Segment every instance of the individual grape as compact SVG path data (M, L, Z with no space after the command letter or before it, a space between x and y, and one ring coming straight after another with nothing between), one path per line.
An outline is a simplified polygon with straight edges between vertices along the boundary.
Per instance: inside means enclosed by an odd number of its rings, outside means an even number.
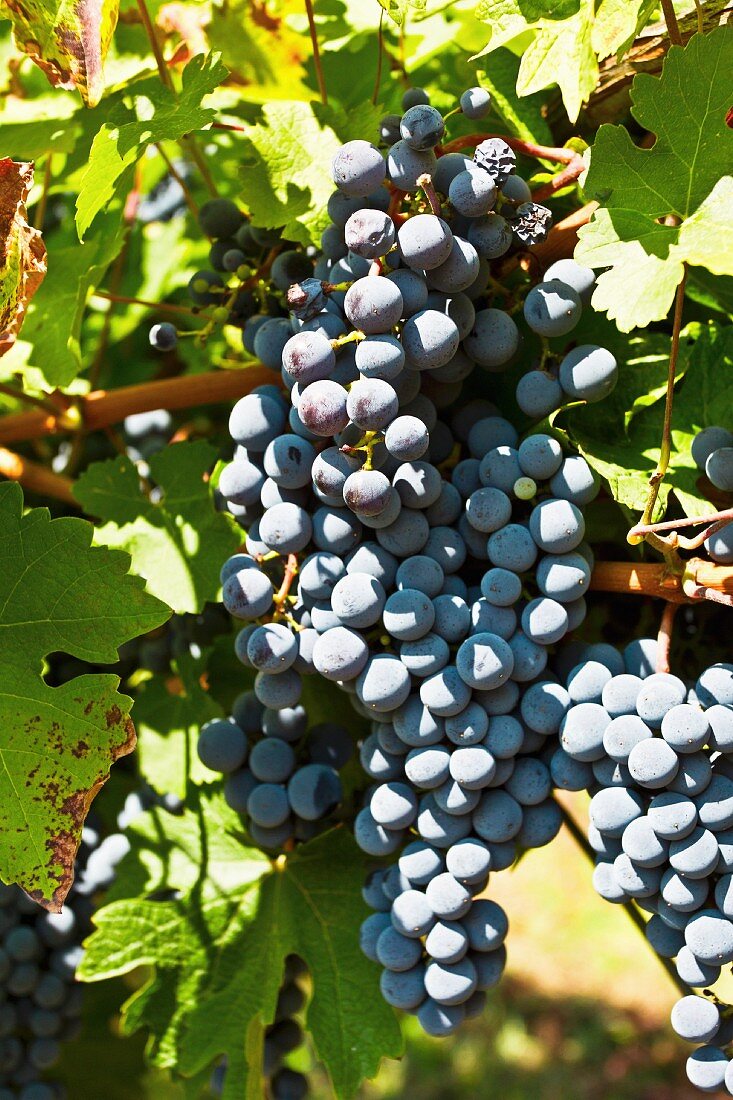
M387 154L386 163L388 177L395 187L406 192L412 192L418 190L418 181L422 175L432 175L436 164L436 158L433 150L421 151L415 150L405 141L401 139L391 146Z
M687 945L681 947L677 953L676 965L679 976L686 984L692 987L706 987L714 985L720 974L720 967L700 963Z
M486 89L479 87L472 87L463 92L460 98L460 107L464 115L471 120L477 120L484 117L490 109L491 101L490 93Z
M492 633L481 633L472 636L462 643L456 655L456 668L462 680L471 687L481 690L490 690L499 686L507 680L511 674L514 664L513 654L507 643L497 635Z
M686 1067L687 1077L694 1086L705 1092L715 1092L723 1088L729 1059L722 1049L709 1045L698 1048L687 1060Z
M547 270L544 277L545 281L551 281L558 280L570 286L575 290L584 306L589 306L596 281L596 276L593 270L578 263L574 259L566 258L554 262Z
M444 964L456 963L465 955L468 948L468 937L460 922L448 920L438 920L429 933L425 942L425 948L431 959Z
M444 262L430 270L428 277L431 288L449 294L458 294L472 285L479 271L479 258L473 245L459 236L453 235L450 253ZM475 316L474 308L469 299L465 299L472 316Z
M265 481L265 474L256 464L245 459L231 462L220 473L218 489L229 502L246 506L255 504L259 500L261 491Z
M474 166L469 170L463 171L456 175L451 182L448 191L448 198L453 207L462 215L468 218L477 218L487 214L494 207L498 194L498 190L494 181L490 175Z
M401 115L397 114L389 114L380 119L379 130L380 140L386 144L391 145L400 139L400 129Z
M529 201L522 201L517 208L516 215L511 224L514 234L521 243L527 246L532 246L540 243L546 239L553 221L551 211L543 205ZM519 177L510 177L506 184ZM506 185L503 193L506 195Z
M446 128L442 115L430 105L421 103L408 108L400 121L400 133L403 140L412 148L419 151L433 149L440 141Z
M281 434L285 425L286 414L283 405L267 395L251 393L240 399L233 408L229 422L229 432L236 443L254 452L263 452L271 441Z
M532 195L530 187L524 179L514 174L507 178L502 186L502 198L507 201L517 205L530 202ZM507 213L507 217L511 218L513 227L517 223L517 211L510 209Z
M380 981L380 988L382 995L389 1005L406 1011L413 1011L420 1005L425 998L424 979L424 965L420 963L409 971L397 972L387 970L383 971Z
M418 640L410 642L403 642L400 646L400 660L411 675L423 678L437 672L447 664L449 657L449 650L447 642L441 637L434 633L429 633Z
M566 354L559 367L559 381L564 391L571 399L592 402L603 400L614 388L618 378L618 367L615 357L606 349L590 344L584 344L576 347Z
M206 235L215 238L230 238L239 230L244 221L244 215L232 200L217 198L207 201L200 207L198 215L199 225Z
M481 592L483 597L496 606L503 607L510 607L517 602L521 594L521 581L516 573L502 568L492 567L485 572L481 581Z
M403 369L405 360L405 354L399 339L389 334L376 334L359 342L356 349L355 356L356 365L361 375L368 378L374 377L389 381L397 377Z
M355 328L368 334L387 333L401 318L403 311L403 299L396 282L380 276L367 276L355 281L348 289L344 302L344 311L348 319Z
M417 938L427 935L435 923L435 916L425 894L415 889L406 891L396 898L391 909L391 922L394 929L408 938Z
M285 291L293 284L312 275L313 266L311 261L304 253L293 250L285 250L277 255L274 260L270 272L271 278L277 288L281 291Z
M689 878L705 878L717 867L719 855L718 844L715 835L707 829L696 827L687 837L673 841L669 850L669 864L677 872Z
M178 339L178 334L174 325L167 322L162 322L152 326L149 332L149 343L155 350L162 351L169 351L176 347Z
M332 177L339 190L349 197L365 197L383 184L385 174L385 163L382 155L377 148L367 141L353 140L344 144L335 155L332 162Z
M704 471L708 460L712 453L720 448L729 448L733 446L733 433L723 427L715 426L710 426L697 433L694 437L691 446L692 457L699 470Z
M259 530L260 537L269 549L282 554L298 553L304 549L309 542L313 531L311 518L304 508L290 503L281 503L267 510L260 521ZM247 570L243 575L245 576L253 571Z
M226 579L222 591L222 601L227 611L233 616L243 619L256 619L267 613L271 606L274 594L272 583L265 574L256 569L247 568L239 571Z
M280 436L269 444L265 452L263 460L264 471L275 484L283 489L298 489L310 484L312 465L316 457L315 449L308 441L289 433Z
M419 104L430 104L430 99L428 94L424 89L417 87L413 87L406 90L403 94L401 104L403 112Z
M391 495L391 486L389 480L377 470L360 470L351 474L345 482L343 491L345 503L359 516L379 516L388 505Z
M370 657L366 666L355 682L358 697L367 708L378 713L384 713L394 710L404 702L410 692L410 679L407 670L398 658L386 653L381 653Z
M679 766L678 755L666 742L659 738L647 738L632 747L628 760L629 770L634 780L643 787L650 789L658 789L666 786L674 778Z
M296 761L295 754L291 746L286 741L272 737L263 739L254 746L250 754L249 767L255 778L264 783L283 783L289 778L295 767Z
M302 331L289 338L282 351L282 365L291 377L303 386L330 377L335 367L336 358L329 340L319 332Z
M529 521L529 530L537 546L547 553L562 554L576 549L582 540L585 532L584 518L577 506L566 500L549 498L539 503L532 511Z
M500 189L510 174L514 171L516 163L516 154L502 138L489 138L477 145L474 154L474 162L481 168L488 172L494 180Z
M333 436L345 428L349 420L347 406L348 393L340 384L330 380L321 380L309 384L302 393L298 407L299 416L308 429L318 436Z
M474 830L480 838L490 843L503 843L512 839L520 830L522 823L522 809L519 803L507 792L501 789L485 791L477 808L472 814L472 822Z
M727 706L733 705L733 664L717 663L706 669L696 682L695 689L696 695L701 705L705 707L711 707L716 704Z
M453 242L453 235L447 223L442 219L432 214L418 214L405 221L398 231L397 237L401 255L405 263L410 267L419 271L437 268L446 261L451 253Z
M542 418L561 406L563 398L563 393L559 382L552 376L540 370L532 370L523 375L517 384L516 395L517 404L523 413L534 418ZM556 495L560 495L557 491L553 490Z
M300 675L292 668L283 671L275 675L262 673L258 673L255 679L254 689L257 697L265 706L276 710L295 706L299 701L302 689L302 681Z
M284 824L288 821L290 813L290 807L285 787L281 785L268 783L261 783L254 787L247 801L247 814L255 825L267 829L274 829Z
M333 767L320 763L313 763L297 769L289 780L287 788L287 797L293 812L306 821L315 821L327 816L342 800L342 788L338 773Z
M296 659L298 647L296 637L285 624L270 623L257 627L248 638L247 653L251 666L261 671L276 672L291 666Z
M491 534L488 541L488 555L492 565L518 573L525 572L531 568L537 557L537 546L530 533L524 526L517 524L509 524Z
M263 365L274 371L279 371L281 367L283 351L292 333L289 323L283 318L273 318L258 329L253 342L255 356L260 359Z
M447 197L451 182L460 172L471 169L475 169L475 165L471 158L461 153L448 153L438 157L433 173L433 184L437 191Z
M421 800L416 825L418 832L423 839L437 848L447 849L470 834L472 824L470 815L457 816L448 812L440 807L431 792Z
M459 335L455 321L433 309L426 309L417 312L405 322L401 336L408 366L417 371L433 370L442 366L450 361L458 349Z
M480 460L490 450L495 447L502 446L515 447L518 441L518 435L516 430L510 422L499 416L487 416L476 421L471 428L468 437L468 445L472 455Z
M377 431L386 427L396 417L398 410L398 399L393 387L387 382L377 378L363 378L353 384L349 392L346 403L347 412L351 420L365 431Z
M560 640L568 630L568 615L564 606L555 600L544 596L530 601L523 610L521 620L522 629L531 640L543 645L550 645Z
M701 963L716 966L723 965L733 960L733 924L716 909L704 909L693 914L685 929L685 943ZM691 880L690 885L700 885L701 880Z
M375 951L378 962L388 970L399 972L410 970L422 959L422 948L419 940L407 937L398 932L392 927L388 925L381 933L376 944Z
M582 310L580 299L574 289L557 280L538 284L529 291L524 303L524 316L530 328L539 335L545 337L556 337L565 335L577 326Z
M200 270L193 275L188 284L188 294L195 306L218 305L222 303L225 292L223 282L217 273L205 270Z
M422 551L428 541L430 530L428 523L422 512L410 509L403 509L392 524L387 527L377 531L377 539L381 546L399 558L405 558Z
M715 488L725 492L733 492L733 445L725 447L719 447L710 454L705 465L705 472L709 480Z
M484 216L472 221L468 230L468 240L474 247L480 258L487 260L496 259L505 254L511 246L513 239L512 228L505 218L494 212L489 212Z
M426 966L424 979L425 989L429 997L439 1004L451 1006L464 1003L476 989L478 980L474 965L467 956L453 964L432 961Z
M681 703L666 711L661 722L661 733L666 742L678 753L692 753L702 748L707 742L710 735L710 722L703 711L686 703ZM730 727L733 735L733 720ZM716 749L722 747L715 744Z
M519 332L512 318L507 314L497 309L489 308L477 312L473 329L464 342L464 347L473 360L483 367L491 370L504 367L515 354L519 346Z
M584 558L577 551L564 554L543 556L538 564L536 577L538 586L544 595L565 604L582 596L589 589L591 570ZM610 679L610 672L604 679Z
M652 738L652 730L635 714L625 714L612 719L606 728L603 737L604 750L611 759L619 763L627 764L631 753L641 742Z
M415 840L406 846L399 859L399 868L401 872L410 882L414 886L427 886L432 879L443 870L444 862L441 853L430 845L421 840Z

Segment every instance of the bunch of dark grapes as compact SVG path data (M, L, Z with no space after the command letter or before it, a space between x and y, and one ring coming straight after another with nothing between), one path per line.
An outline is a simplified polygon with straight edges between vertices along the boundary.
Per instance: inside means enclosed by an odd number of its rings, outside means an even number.
M76 879L58 915L45 911L18 887L0 884L0 1015L0 1100L61 1100L66 1094L62 1086L46 1077L60 1057L62 1044L78 1035L83 999L83 987L75 981L75 972L83 954L82 941L91 932L92 896L112 882L116 863L124 852L111 836L100 843L100 834L89 824L84 829L77 860Z
M253 691L245 691L235 699L230 719L211 721L201 728L197 754L207 767L226 776L224 795L229 806L247 820L249 833L255 843L268 850L282 848L296 840L303 841L315 836L322 824L341 802L343 794L339 771L353 755L353 745L347 729L334 723L322 723L308 729L308 718L305 708L297 703L279 708L265 705ZM277 623L256 627L262 633L250 632L248 648L255 657L266 652L268 660L283 660L283 634Z
M675 1032L691 1043L702 1044L687 1061L687 1078L704 1092L733 1091L733 1036L730 1008L708 989L733 960L733 664L715 664L706 669L692 686L673 674L656 671L656 642L647 639L634 642L621 654L607 646L590 653L581 650L566 677L566 711L560 727L560 743L549 765L555 785L571 790L587 790L591 795L588 841L598 856L593 882L599 894L613 904L632 902L651 914L645 928L649 943L663 958L674 959L678 977L692 991L675 1003L671 1018Z
M338 685L372 727L359 752L372 785L355 823L356 840L369 857L394 861L371 874L364 895L377 911L362 929L362 946L383 967L382 990L390 1004L416 1013L428 1033L445 1036L480 1005L503 971L507 919L497 904L481 897L491 872L510 866L523 850L549 843L561 825L548 763L564 712L565 691L546 670L549 650L582 622L592 563L581 510L598 493L598 482L583 457L565 453L559 441L542 431L525 435L484 397L472 398L466 387L523 359L523 335L504 294L497 294L498 260L544 238L551 220L516 172L516 153L502 138L480 142L473 157L439 150L446 122L418 89L408 92L403 115L387 117L380 128L387 154L366 140L346 143L333 158L334 194L314 273L287 289L291 315L276 382L256 388L233 408L229 428L237 450L220 477L219 490L246 533L245 552L222 568L223 606L244 624L235 647L242 663L257 669L253 693L242 695L242 715L216 727L236 769L244 763L256 699L265 709L263 746L299 710L303 674L315 672ZM546 339L571 333L592 290L592 272L563 261L545 282L512 288L528 326L544 343L536 373L555 387L530 412L541 417L566 399L598 401L614 388L618 367L609 352L588 344L561 355L557 377L543 365L550 360ZM478 118L490 105L482 89L470 89L460 100L465 115Z

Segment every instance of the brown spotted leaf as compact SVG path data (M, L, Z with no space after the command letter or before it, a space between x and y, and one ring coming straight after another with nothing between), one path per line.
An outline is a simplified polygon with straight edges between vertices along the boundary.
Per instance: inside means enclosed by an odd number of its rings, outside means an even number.
M11 20L17 45L41 68L52 85L68 89L77 87L86 105L92 107L98 103L104 90L103 64L117 21L120 0L1 0L0 16Z
M18 485L0 484L0 783L0 877L7 882L17 882L43 906L58 912L72 882L74 858L90 803L107 778L111 764L134 748L135 734L129 715L131 700L117 692L118 677L102 674L82 675L59 687L50 687L43 678L43 659L59 651L89 662L105 664L117 661L119 645L162 624L170 614L168 607L145 591L143 580L128 573L130 559L126 553L91 546L93 528L87 521L74 518L50 519L47 509L35 508L23 515L23 495Z
M12 161L10 158L0 158L0 355L4 354L14 342L24 319L26 307L46 274L46 250L39 231L30 226L26 219L25 203L33 182L33 164Z

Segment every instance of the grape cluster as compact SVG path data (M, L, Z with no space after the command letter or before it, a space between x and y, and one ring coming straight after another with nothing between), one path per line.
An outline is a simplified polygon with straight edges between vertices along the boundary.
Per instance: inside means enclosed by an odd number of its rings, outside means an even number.
M609 902L622 903L631 899L652 914L645 928L649 942L661 956L674 960L680 980L695 990L715 984L723 966L733 962L733 664L715 664L704 671L692 688L675 675L655 672L655 642L644 640L633 643L622 655L606 646L603 653L584 654L566 676L567 708L560 729L560 744L549 766L556 786L591 792L589 840L598 857L593 879L597 892ZM703 1045L687 1061L690 1082L705 1091L733 1090L733 1064L724 1050L733 1042L730 1018L716 999L693 994L680 999L672 1011L672 1026L684 1039Z
M733 433L720 426L710 426L697 433L692 442L691 449L692 457L696 465L706 476L712 487L722 493L733 493ZM733 564L733 524L729 524L706 538L705 547L711 559L721 564Z
M65 1093L60 1084L43 1079L60 1057L62 1043L75 1037L79 1030L84 988L75 982L75 972L82 955L81 941L91 931L92 895L111 882L116 857L109 844L105 846L96 830L88 824L84 829L77 859L76 878L59 915L44 911L17 886L0 884L0 1100L61 1100Z
M303 674L314 672L338 685L372 728L360 747L361 764L374 784L355 822L356 841L373 859L395 858L394 866L375 870L364 891L376 911L361 931L364 950L383 965L382 990L389 1003L415 1012L430 1034L449 1034L503 972L506 917L495 903L479 897L491 871L508 867L522 850L547 844L561 827L548 763L564 712L564 690L546 670L549 649L583 621L592 564L581 509L598 493L598 482L583 456L571 455L548 433L520 434L490 401L463 393L470 378L505 369L521 354L522 336L511 312L487 305L494 297L491 261L542 238L550 219L515 172L516 154L501 138L480 142L473 159L454 153L435 155L446 121L413 89L400 115L382 121L386 155L367 140L347 142L334 157L330 217L313 274L288 287L289 335L282 347L281 382L260 386L235 404L228 425L237 450L220 475L218 491L246 533L245 549L222 568L223 606L244 624L235 644L240 661L257 669L253 693L245 693L248 716L212 726L234 773L245 764L248 730L264 729L262 745L299 711ZM526 294L526 325L544 338L570 333L592 288L592 274L571 263ZM609 352L586 344L563 358L552 409L564 398L598 400L614 386L618 367ZM291 832L290 822L278 833L252 832L280 845ZM245 729L256 700L266 709ZM281 809L287 815L284 780L279 779Z
M335 723L322 723L307 729L308 719L305 708L296 702L285 707L266 706L254 691L245 691L236 698L230 719L211 721L202 727L198 742L198 756L207 767L225 775L224 796L229 806L248 819L248 829L254 842L265 849L278 849L293 840L308 840L318 831L319 825L342 801L342 788L338 770L352 757L353 747L348 731ZM272 622L250 631L248 648L256 657L264 651L280 660L282 646L277 646L286 633L294 643L294 634ZM248 653L240 651L242 632L237 641L237 652L252 664Z

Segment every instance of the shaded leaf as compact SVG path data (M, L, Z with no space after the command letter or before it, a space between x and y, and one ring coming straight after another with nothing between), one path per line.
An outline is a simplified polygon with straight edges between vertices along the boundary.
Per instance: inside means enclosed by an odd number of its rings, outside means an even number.
M22 0L4 0L0 5L0 15L11 20L16 43L43 71L52 85L70 89L77 88L87 106L95 106L101 98L104 89L103 64L117 21L120 0Z
M134 730L129 719L130 699L117 693L118 677L106 675L81 676L58 688L48 687L41 676L42 658L58 650L89 662L111 663L117 659L117 648L124 642L163 623L170 611L145 591L139 578L128 575L129 559L126 554L91 547L92 525L74 517L51 520L46 509L34 509L22 516L23 495L17 484L0 484L0 641L4 655L0 671L0 706L3 732L0 736L0 871L4 880L17 882L48 909L59 910L72 882L74 859L88 807L107 777L111 764L134 746Z
M125 973L144 962L156 968L151 980L126 1008L126 1030L138 1025L152 1028L155 1054L174 1061L182 1074L193 1075L224 1053L229 1067L224 1086L224 1099L263 1095L262 1070L264 1027L273 1020L286 956L295 952L305 959L312 976L313 996L307 1010L307 1023L319 1056L329 1071L337 1097L352 1096L364 1077L375 1074L381 1056L399 1054L401 1040L396 1018L378 994L378 968L363 957L358 946L358 925L367 912L360 895L362 858L351 836L340 828L324 835L273 865L261 853L239 845L238 882L219 871L216 888L209 873L209 838L222 833L222 822L210 817L214 803L203 800L180 818L169 817L165 835L173 837L178 827L191 839L198 832L200 846L185 840L192 866L187 875L184 857L166 860L166 886L182 893L175 901L116 900L99 911L80 974L84 980L98 980L114 973ZM132 835L132 850L120 866L123 878L128 864L137 859L138 839ZM146 829L150 837L161 829L161 811Z
M149 463L152 479L162 490L162 501L154 503L142 492L134 463L124 456L91 465L75 483L74 493L86 512L108 522L96 531L96 542L125 549L132 557L133 569L147 580L149 590L178 612L199 612L207 601L215 600L218 594L221 562L235 550L241 541L241 532L229 515L215 510L211 488L205 479L216 458L216 449L203 441L179 443L165 448L151 457Z
M28 224L25 204L33 182L33 168L32 164L15 162L3 157L0 161L0 355L4 354L14 343L25 316L28 304L43 280L46 270L46 250L40 232Z

